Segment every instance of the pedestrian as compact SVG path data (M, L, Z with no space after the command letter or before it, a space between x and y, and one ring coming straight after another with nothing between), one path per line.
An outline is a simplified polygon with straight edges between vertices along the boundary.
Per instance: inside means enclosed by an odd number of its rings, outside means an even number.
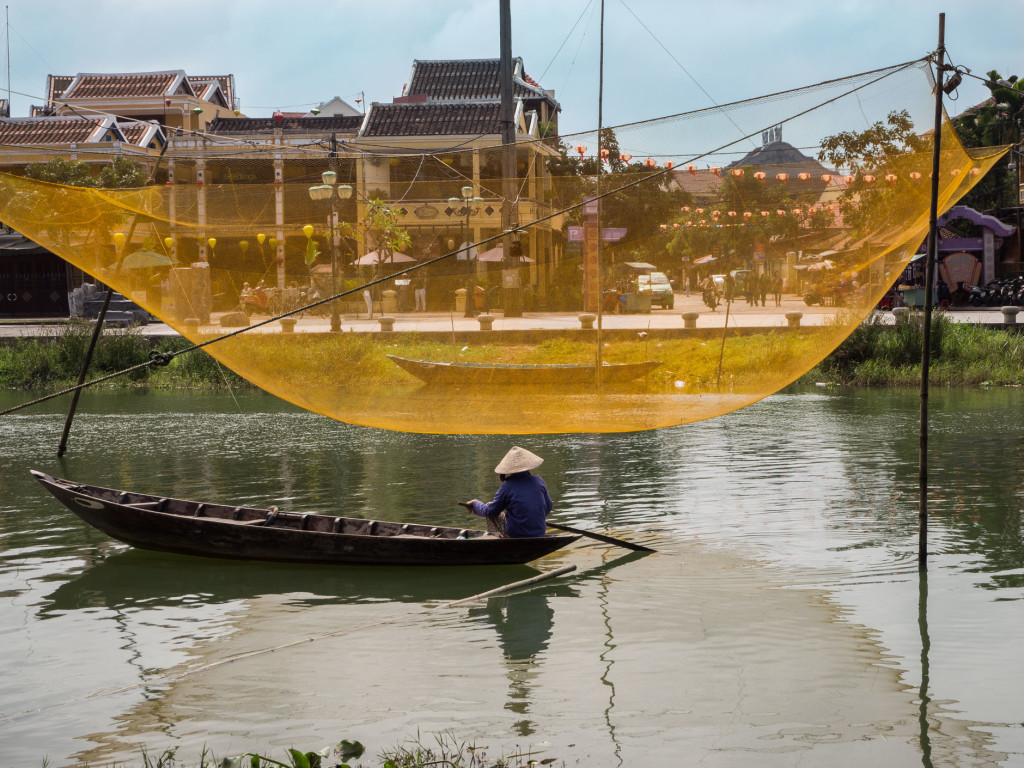
M756 306L757 304L760 290L758 276L756 272L752 271L747 273L746 288L746 297L748 306Z
M735 295L735 278L731 273L727 273L723 279L724 289L724 298L727 304L733 302Z
M782 289L782 280L781 275L775 275L772 279L772 290L776 307L781 307Z
M519 446L513 446L494 469L502 482L492 501L486 504L476 499L458 503L471 513L486 518L488 533L507 538L542 537L546 535L546 518L553 508L552 500L543 479L529 471L539 467L543 462L542 458Z
M761 307L765 307L767 295L769 288L769 275L761 275L758 283L760 302Z
M368 319L372 319L373 307L373 301L371 292L368 288L363 290L362 294L366 305L368 315Z
M415 311L426 311L426 285L425 278L418 274L413 281L415 304Z

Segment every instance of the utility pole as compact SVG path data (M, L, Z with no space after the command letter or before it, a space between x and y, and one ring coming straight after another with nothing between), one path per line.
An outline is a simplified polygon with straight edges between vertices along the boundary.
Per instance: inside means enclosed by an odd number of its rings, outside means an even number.
M522 246L519 233L508 234L518 224L517 205L517 173L515 148L516 130L514 118L512 56L511 49L511 21L510 0L499 0L500 32L499 84L500 98L500 109L499 116L502 144L502 193L501 224L503 232L502 245L506 268L503 273L504 293L504 316L509 317L522 317L522 295L520 281L520 258L522 254Z

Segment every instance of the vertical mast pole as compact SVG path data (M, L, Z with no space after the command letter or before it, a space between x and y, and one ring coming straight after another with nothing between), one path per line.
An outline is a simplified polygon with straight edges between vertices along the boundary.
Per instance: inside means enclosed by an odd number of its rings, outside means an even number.
M935 87L934 142L932 163L930 208L929 215L929 232L926 253L926 264L924 318L922 332L921 381L920 390L919 504L919 545L918 558L919 570L927 566L928 508L927 492L928 488L928 410L931 322L933 303L934 274L937 257L937 211L943 110L944 36L945 14L940 12L938 48L936 52Z
M598 298L596 360L596 379L599 387L601 382L603 314L603 263L602 212L603 202L601 198L601 176L603 168L602 150L603 106L603 77L605 1L601 0L600 10L599 80L597 131L596 173L597 233L597 292Z
M514 120L513 79L511 43L511 19L510 0L499 0L500 32L499 84L500 100L500 121L502 148L502 191L501 224L503 233L502 242L503 253L505 257L508 280L505 285L504 296L504 315L509 318L522 316L522 301L520 283L520 261L521 249L520 234L510 235L509 231L519 223L516 213L517 183L516 154L515 150L516 128Z

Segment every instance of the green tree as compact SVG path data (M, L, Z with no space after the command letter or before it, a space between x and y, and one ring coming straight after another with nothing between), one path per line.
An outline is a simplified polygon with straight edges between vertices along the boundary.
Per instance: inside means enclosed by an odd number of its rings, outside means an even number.
M1020 143L1022 122L1024 124L1024 82L1014 75L1004 79L995 69L987 73L988 79L986 83L991 95L987 101L965 111L952 122L965 147L984 147ZM1014 154L1010 153L999 161L994 167L963 199L963 204L985 211L1017 205L1017 167L1020 161L1014 161Z
M844 221L858 238L876 234L907 221L927 203L929 188L927 183L915 184L909 181L915 173L919 179L926 179L931 169L930 140L917 133L907 110L890 112L885 123L880 121L860 132L847 131L823 138L818 158L838 168L848 169L855 177L843 192L839 202ZM897 183L884 183L884 177L894 174Z
M125 188L136 188L145 186L147 179L147 174L141 167L129 158L121 157L116 157L111 165L102 168L96 179L96 186L104 189Z
M44 163L32 163L27 165L23 175L32 179L69 186L88 187L95 187L95 182L89 165L81 161L71 161L60 158L55 158Z

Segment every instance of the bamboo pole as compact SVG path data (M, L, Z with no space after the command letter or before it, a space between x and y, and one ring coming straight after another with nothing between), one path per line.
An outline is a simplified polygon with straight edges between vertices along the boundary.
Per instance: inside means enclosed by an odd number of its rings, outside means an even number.
M919 496L919 533L918 566L922 569L927 567L928 510L927 501L928 479L928 409L931 323L937 244L937 211L943 110L942 103L943 91L945 14L940 12L938 48L936 52L934 138L929 219L929 232L926 251L925 302L922 335L920 402Z

